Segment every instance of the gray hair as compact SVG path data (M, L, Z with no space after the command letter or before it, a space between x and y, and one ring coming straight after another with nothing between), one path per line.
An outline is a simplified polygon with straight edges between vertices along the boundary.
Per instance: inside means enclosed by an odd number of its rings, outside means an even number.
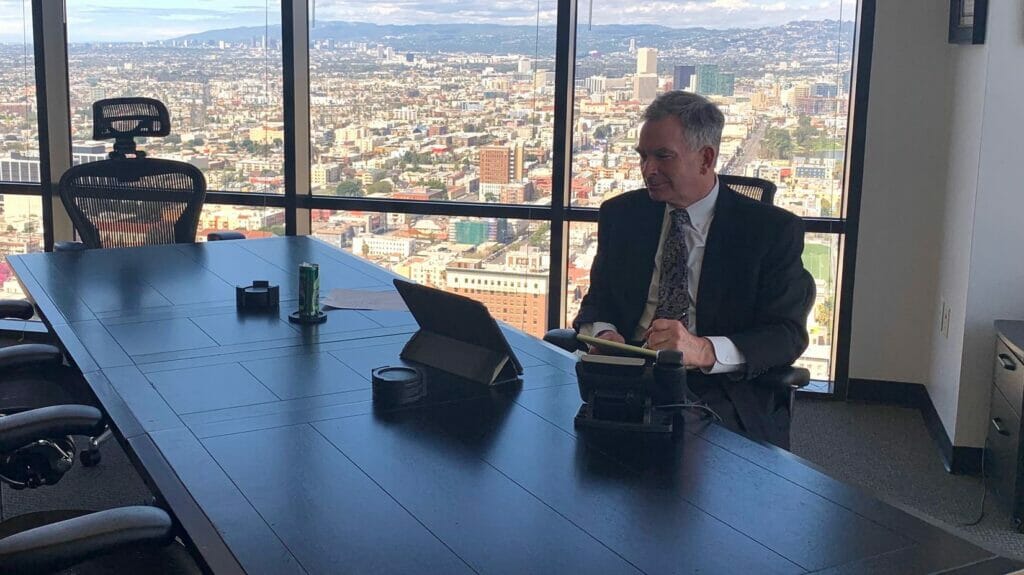
M700 95L684 91L670 91L660 95L644 110L643 117L644 121L656 121L669 116L677 116L683 124L685 142L692 150L696 151L708 145L718 151L725 119L720 109L706 98Z

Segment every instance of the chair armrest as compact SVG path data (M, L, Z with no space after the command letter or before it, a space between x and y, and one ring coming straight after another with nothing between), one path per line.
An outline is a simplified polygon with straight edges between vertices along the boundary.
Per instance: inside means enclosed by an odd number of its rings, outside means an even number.
M220 232L212 232L207 235L207 241L218 241L231 240L246 239L246 236L242 232L228 231L224 231Z
M0 348L0 369L12 369L35 364L47 364L58 365L63 362L63 355L60 349L48 344L18 344Z
M5 318L13 318L27 320L33 317L35 311L33 304L25 300L16 300L2 299L0 302L0 317Z
M89 249L83 242L71 241L64 241L54 243L54 251L58 252L62 252L83 251Z
M13 451L41 439L74 435L91 435L102 427L102 415L98 409L84 405L60 405L35 409L0 417L0 453Z
M782 391L791 390L795 390L807 386L810 380L810 373L807 369L789 366L774 368L755 378L754 385L771 388Z
M579 350L586 351L584 344L577 339L575 331L571 329L552 329L545 333L543 340L562 349L571 353Z
M131 506L102 511L81 516L17 533L0 540L0 565L14 573L49 573L129 546L146 545L164 545L172 541L172 521L168 514L159 508L144 506Z

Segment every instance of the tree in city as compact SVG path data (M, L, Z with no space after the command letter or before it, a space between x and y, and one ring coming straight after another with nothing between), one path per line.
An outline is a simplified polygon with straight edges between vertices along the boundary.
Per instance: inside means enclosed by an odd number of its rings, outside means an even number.
M274 224L272 225L260 227L258 231L266 232L270 233L275 236L281 236L285 235L285 224Z
M550 228L550 224L545 222L539 225L535 231L531 233L528 242L530 246L538 247L543 245L547 239Z
M389 194L393 189L393 185L389 182L385 180L381 180L366 187L366 195L385 194Z
M832 217L832 203L830 199L826 198L822 198L820 201L820 217Z
M358 180L350 179L346 179L338 184L335 189L335 195L340 196L355 197L359 197L363 196L362 184Z
M820 325L828 327L830 326L833 318L834 300L834 296L828 295L823 300L823 301L815 306L814 315L815 322Z
M447 188L446 184L442 181L436 178L431 179L426 181L422 185L429 189L438 189L447 192Z
M601 125L594 130L593 135L594 138L600 140L606 140L610 137L611 133L611 128L606 125Z
M770 159L788 159L792 156L793 146L792 138L787 130L780 128L769 128L761 144L761 156Z
M812 139L818 135L818 130L811 125L810 117L805 115L800 115L798 118L798 124L794 133L794 137L796 145L802 148L806 148L810 144Z

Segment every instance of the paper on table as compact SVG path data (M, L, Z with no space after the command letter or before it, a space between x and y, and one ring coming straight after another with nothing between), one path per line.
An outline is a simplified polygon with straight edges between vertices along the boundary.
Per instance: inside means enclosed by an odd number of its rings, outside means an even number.
M372 291L341 289L333 289L321 300L322 306L343 309L378 310L393 310L404 311L408 309L401 297L397 292L391 290L385 291Z

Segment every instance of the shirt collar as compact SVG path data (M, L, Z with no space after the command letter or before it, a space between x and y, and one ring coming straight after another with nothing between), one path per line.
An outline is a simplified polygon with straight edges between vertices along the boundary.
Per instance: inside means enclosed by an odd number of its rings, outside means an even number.
M717 199L719 192L719 180L716 175L715 182L711 190L705 197L686 208L690 219L691 226L705 234L712 218L713 218ZM670 205L666 204L667 212L671 212L674 208Z

